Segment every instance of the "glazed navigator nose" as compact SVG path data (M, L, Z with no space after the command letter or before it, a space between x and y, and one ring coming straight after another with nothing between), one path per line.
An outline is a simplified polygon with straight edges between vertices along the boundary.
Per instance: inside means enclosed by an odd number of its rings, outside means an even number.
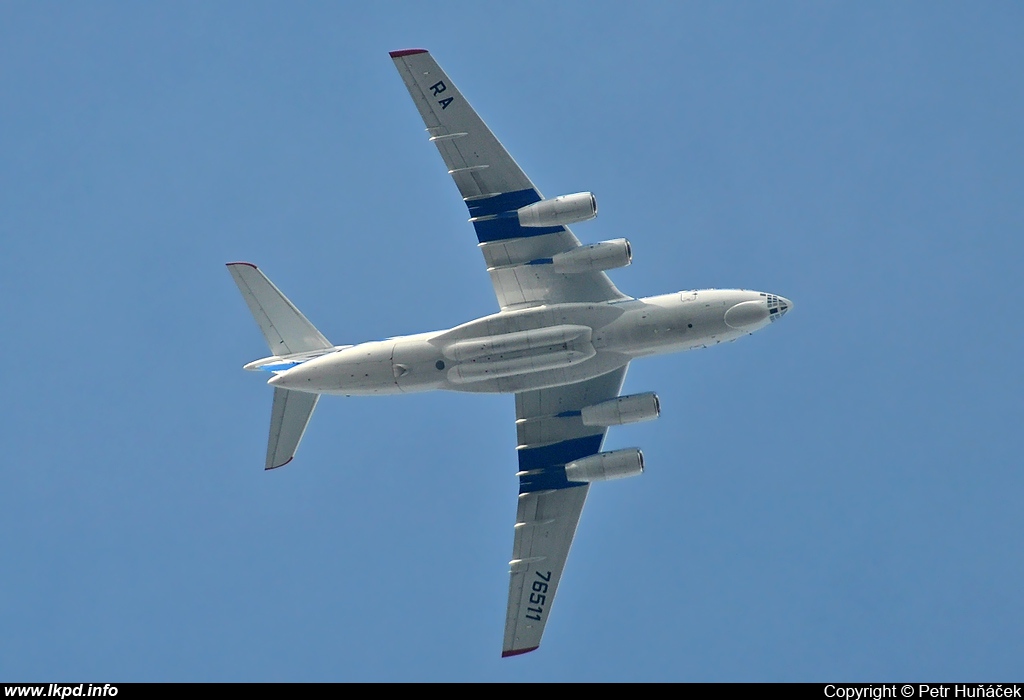
M766 298L768 314L771 321L776 321L792 309L793 304L789 299L777 295L767 294Z
M778 297L778 307L779 311L778 314L780 317L785 315L793 306L792 302L788 299L783 297Z

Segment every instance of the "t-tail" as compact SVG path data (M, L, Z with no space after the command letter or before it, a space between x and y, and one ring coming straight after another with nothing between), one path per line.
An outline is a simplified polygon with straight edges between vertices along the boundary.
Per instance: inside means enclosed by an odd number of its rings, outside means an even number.
M305 361L335 350L334 346L317 330L295 306L254 264L237 262L226 265L268 344L272 356L247 364L244 369L277 373L285 371ZM318 401L320 395L275 387L265 468L269 470L285 465L293 458Z

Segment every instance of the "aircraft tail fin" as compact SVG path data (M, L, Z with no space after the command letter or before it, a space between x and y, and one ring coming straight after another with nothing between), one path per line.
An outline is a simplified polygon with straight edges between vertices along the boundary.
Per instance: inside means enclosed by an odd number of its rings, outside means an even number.
M280 356L332 348L332 344L317 330L295 306L256 266L249 263L229 263L227 267L261 330L273 355Z
M295 306L254 264L238 262L226 265L261 331L272 353L276 358L331 349L332 345ZM283 466L293 458L318 401L318 394L300 392L275 387L265 466L268 470Z
M269 470L285 465L293 458L318 401L320 395L284 389L275 387L265 469Z

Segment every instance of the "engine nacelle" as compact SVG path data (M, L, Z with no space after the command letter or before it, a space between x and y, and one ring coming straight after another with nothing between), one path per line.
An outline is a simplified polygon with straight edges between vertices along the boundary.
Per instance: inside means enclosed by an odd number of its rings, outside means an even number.
M565 225L585 221L596 217L597 213L596 199L592 193L587 192L558 196L553 199L545 200L517 209L517 213L520 226L525 227L543 227Z
M660 414L660 402L654 391L641 394L622 396L581 409L582 422L588 426L608 426L621 425L651 420L658 418Z
M626 449L600 453L571 462L564 467L568 481L585 482L605 481L633 476L641 474L644 468L644 461L642 451L636 448Z
M606 270L628 266L631 262L631 247L628 239L622 238L578 247L570 251L554 255L551 259L554 271L562 273L577 273Z

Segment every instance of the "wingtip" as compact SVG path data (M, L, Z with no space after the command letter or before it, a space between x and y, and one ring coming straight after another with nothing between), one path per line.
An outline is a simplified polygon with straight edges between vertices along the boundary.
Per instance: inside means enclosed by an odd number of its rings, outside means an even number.
M415 54L428 53L427 49L417 48L407 49L391 51L390 50L389 54L393 59Z
M507 650L502 652L502 658L505 658L525 654L533 651L539 648L539 645L533 647L521 649L511 650Z
M284 466L291 462L294 458L294 455L284 462L280 464L265 467L266 472L267 471L279 468Z
M254 269L258 269L256 265L248 262L240 261L235 262L231 262L225 264L229 267L240 265L248 266Z

